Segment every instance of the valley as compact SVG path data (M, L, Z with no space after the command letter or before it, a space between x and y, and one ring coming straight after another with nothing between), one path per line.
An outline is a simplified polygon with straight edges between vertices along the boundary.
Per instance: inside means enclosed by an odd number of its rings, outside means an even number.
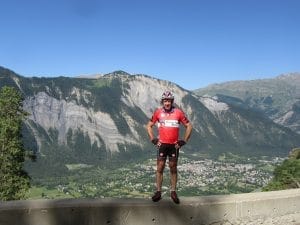
M33 178L33 185L28 195L28 199L38 199L42 198L46 199L67 198L102 198L106 197L121 198L149 198L155 189L155 173L156 163L155 156L151 152L151 157L147 160L135 163L125 164L120 167L115 166L109 167L105 167L80 164L68 165L69 174L52 177L46 177L38 179ZM272 179L272 172L275 166L282 162L284 158L273 157L247 158L243 158L232 155L227 155L216 160L210 159L206 159L199 155L188 155L182 153L179 160L178 173L178 194L181 196L192 196L243 193L258 191ZM164 194L169 195L169 169L166 167L164 176L163 189Z

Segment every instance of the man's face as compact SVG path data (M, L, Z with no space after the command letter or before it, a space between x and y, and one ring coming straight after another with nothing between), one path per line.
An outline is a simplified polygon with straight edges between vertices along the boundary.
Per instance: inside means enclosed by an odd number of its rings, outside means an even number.
M170 99L164 99L163 101L163 105L164 109L169 110L171 109L172 105L172 100Z

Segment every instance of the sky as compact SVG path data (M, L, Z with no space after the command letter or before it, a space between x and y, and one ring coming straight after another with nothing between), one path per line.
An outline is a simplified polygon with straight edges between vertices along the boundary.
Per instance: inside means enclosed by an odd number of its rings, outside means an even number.
M273 78L279 75L300 71L300 0L294 0L25 0L1 0L0 5L0 66L10 69L23 76L51 77L64 76L73 77L81 75L106 74L118 70L122 70L131 74L145 74L159 79L171 81L188 90L192 90L216 83L237 80L247 80Z

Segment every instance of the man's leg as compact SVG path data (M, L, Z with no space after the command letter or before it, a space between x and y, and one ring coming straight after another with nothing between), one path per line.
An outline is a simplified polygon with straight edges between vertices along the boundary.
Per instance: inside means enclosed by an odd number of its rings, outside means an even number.
M176 192L177 178L177 161L169 161L170 170L171 182L171 197L174 202L174 203L179 204L180 202L180 201L178 197Z
M170 172L171 182L171 191L176 191L177 181L177 162L175 161L169 161Z
M163 179L163 173L165 165L165 160L159 160L158 158L157 163L156 180L156 186L157 190L153 196L152 197L152 201L156 202L160 200L161 198L161 191Z
M163 179L163 173L165 166L165 160L157 160L157 164L156 179L156 185L157 191L161 191Z
M179 149L174 149L176 150L172 152L171 157L169 157L169 162L171 182L171 197L173 201L177 204L181 203L178 197L176 192L177 182L177 165L179 153Z

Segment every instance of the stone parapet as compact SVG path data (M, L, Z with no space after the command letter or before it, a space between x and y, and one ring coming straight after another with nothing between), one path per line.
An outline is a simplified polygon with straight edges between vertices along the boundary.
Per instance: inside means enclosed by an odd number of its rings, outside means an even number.
M172 225L229 224L235 224L234 221L239 221L281 216L300 213L300 189L293 189L280 191L239 194L192 197L181 197L181 203L178 205L174 204L168 196L164 196L160 202L154 203L149 199L118 199L114 198L92 199L70 199L48 200L36 200L16 201L0 202L0 225L109 225ZM293 221L298 224L300 221Z

